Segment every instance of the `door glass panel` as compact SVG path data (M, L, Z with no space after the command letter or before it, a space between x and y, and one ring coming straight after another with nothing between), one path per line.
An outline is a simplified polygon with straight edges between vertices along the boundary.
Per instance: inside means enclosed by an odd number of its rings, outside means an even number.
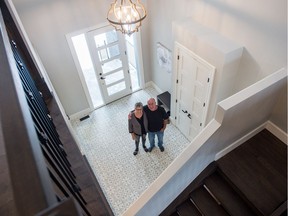
M119 59L115 59L113 60L112 60L103 64L102 65L102 70L104 74L114 70L118 69L122 67L122 61Z
M69 45L72 51L73 57L75 60L80 73L80 77L90 106L96 108L126 95L140 88L140 82L139 71L142 72L142 61L139 62L138 56L139 54L139 47L137 43L140 39L134 35L129 37L116 31L109 25L84 32L82 34L70 36L69 41ZM139 64L141 67L139 70Z
M129 66L130 76L132 87L132 91L135 91L139 89L140 87L139 74L137 70L136 52L135 50L134 39L134 35L130 36L125 35L127 54Z
M106 60L117 56L120 55L119 46L117 45L113 45L115 46L107 47L98 51L99 58L101 62Z
M84 34L79 34L81 35L74 36L71 38L76 52L77 58L80 64L81 69L89 92L93 105L94 108L98 107L104 104L104 102L101 94L100 89L93 66L91 57L89 52L87 43Z
M115 30L114 30L112 31L111 31L97 35L94 36L95 44L96 42L96 47L100 47L106 45L108 45L117 41L118 41L118 39L117 34Z
M98 54L100 61L104 61L108 59L109 58L108 53L106 48L104 49L102 49L98 51Z
M105 84L108 85L118 81L122 79L124 79L124 74L122 69L121 71L119 71L115 73L105 76Z
M123 90L126 88L125 81L121 82L115 85L111 86L107 88L108 94L109 96L113 95L113 94Z

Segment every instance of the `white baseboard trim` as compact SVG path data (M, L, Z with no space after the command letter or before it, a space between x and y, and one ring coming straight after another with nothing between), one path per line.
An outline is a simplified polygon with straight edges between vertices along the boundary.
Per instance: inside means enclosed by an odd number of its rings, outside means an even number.
M215 161L219 159L233 150L251 138L265 128L266 124L267 123L264 123L257 128L247 134L241 138L225 148L219 152L215 155Z
M90 114L93 110L92 110L89 108L86 109L81 111L77 113L73 114L69 116L70 120L74 120L79 119Z
M151 86L153 86L159 94L163 93L164 91L159 88L153 81L148 81L150 82L145 83L145 88Z
M287 133L286 133L273 123L270 121L268 121L265 128L268 130L274 135L287 145L288 145L287 141L288 139Z
M278 138L287 145L288 145L287 142L288 138L287 134L273 123L271 121L267 121L267 122L263 124L240 139L230 145L215 155L215 160L217 160L219 159L239 146L261 131L261 130L266 129Z
M90 114L93 110L93 109L88 108L86 109L81 111L77 113L70 115L69 118L71 120L76 120L81 118L85 116ZM159 88L153 81L148 81L150 82L145 83L145 88L151 86L153 86L155 89L159 94L165 92Z

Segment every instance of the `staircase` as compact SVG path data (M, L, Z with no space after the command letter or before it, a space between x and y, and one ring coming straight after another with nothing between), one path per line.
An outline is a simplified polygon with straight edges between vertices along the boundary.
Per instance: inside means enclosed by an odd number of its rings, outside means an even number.
M183 216L219 216L250 216L254 215L265 216L282 216L287 215L287 146L267 130L265 129L214 163L212 170L205 171L188 186L177 199L168 206L160 215Z

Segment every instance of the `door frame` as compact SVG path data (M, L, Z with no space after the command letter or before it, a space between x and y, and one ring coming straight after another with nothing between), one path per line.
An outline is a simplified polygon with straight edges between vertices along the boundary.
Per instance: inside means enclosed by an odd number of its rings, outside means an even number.
M186 52L198 61L203 64L208 66L209 67L213 70L211 74L210 80L211 80L209 88L207 94L207 99L206 108L204 116L202 128L206 127L207 121L206 123L209 109L212 92L213 84L216 68L216 67L212 65L208 62L178 42L176 40L174 43L174 53L173 58L174 62L173 67L173 72L172 76L173 84L172 89L173 89L171 97L171 120L174 125L177 123L175 118L176 118L178 114L177 111L177 106L176 101L178 92L177 81L179 75L178 72L179 74L178 66L179 68L178 59L179 49L183 50Z
M84 34L86 39L86 34L91 31L111 25L107 22L105 22L100 24L90 27L73 32L69 33L65 35L70 51L72 55L72 58L79 76L80 81L84 91L85 96L89 105L89 108L84 111L88 113L91 112L95 109L93 105L92 99L89 92L82 70L72 41L72 37L82 34ZM136 33L135 40L136 44L135 47L137 51L137 56L135 56L136 60L138 64L138 70L140 83L140 87L142 90L145 86L144 71L142 54L141 37L141 31L138 32L133 34L135 35ZM105 106L107 103L104 102L103 106ZM104 99L103 95L102 96Z
M109 25L88 32L85 34L88 47L91 56L94 56L91 58L95 71L99 86L101 88L102 96L105 104L107 104L122 97L132 93L131 85L131 81L129 71L128 57L126 54L126 42L125 37L120 32L115 30L113 26ZM94 40L94 36L102 34L111 31L115 31L118 39L116 42L120 51L118 56L122 64L122 71L125 78L120 82L124 81L126 88L110 96L107 91L108 89L107 84L105 84L105 76L111 75L115 72L119 72L119 70L115 71L116 70L109 71L108 74L104 74L101 66L101 61L98 55L98 48L97 48ZM107 59L102 62L107 62L110 60ZM108 47L112 46L109 43ZM99 48L103 50L103 47ZM117 80L116 83L120 83ZM111 43L114 44L115 42Z

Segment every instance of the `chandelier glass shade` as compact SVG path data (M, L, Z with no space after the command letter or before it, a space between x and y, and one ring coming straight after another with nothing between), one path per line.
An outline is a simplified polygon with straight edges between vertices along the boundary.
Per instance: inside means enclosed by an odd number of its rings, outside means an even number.
M138 30L141 25L142 20L144 20L146 16L146 11L144 7L139 1L140 0L135 1L129 0L115 0L111 5L107 15L107 19L114 28L119 31L130 36L133 33L138 31Z

